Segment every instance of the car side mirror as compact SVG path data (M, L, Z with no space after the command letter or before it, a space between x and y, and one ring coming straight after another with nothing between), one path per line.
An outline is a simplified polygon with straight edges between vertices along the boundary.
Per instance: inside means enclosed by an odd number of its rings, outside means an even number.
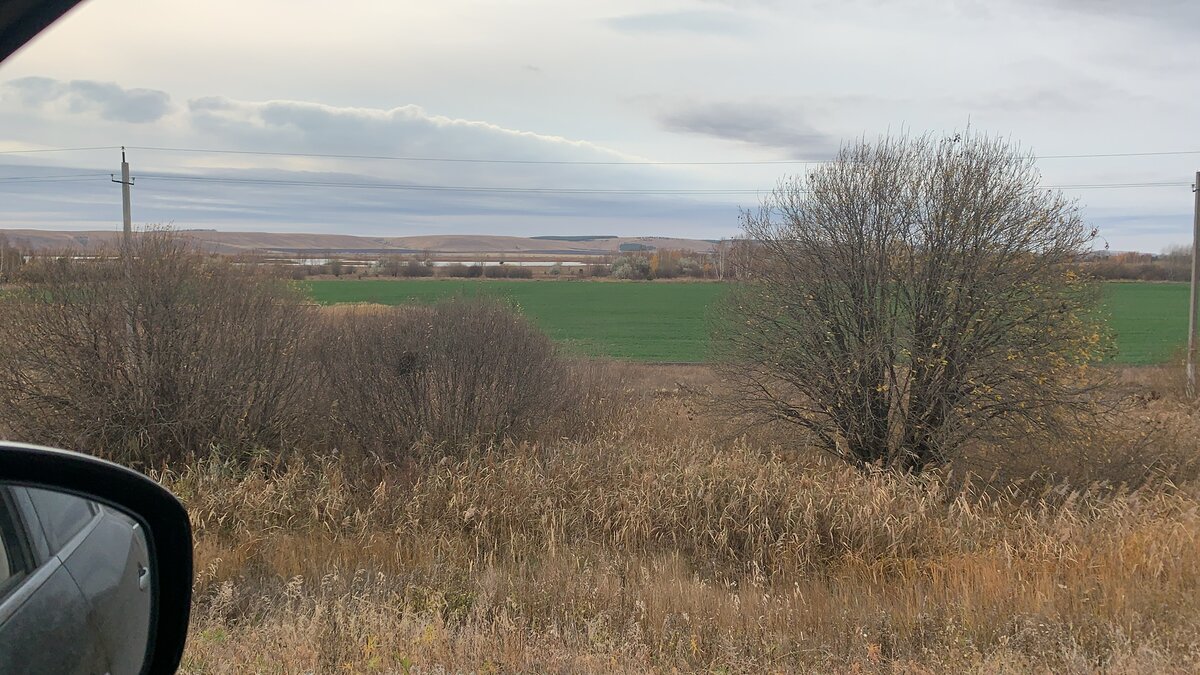
M169 491L140 473L100 459L73 452L23 444L0 442L0 673L67 672L174 673L181 661L188 625L193 577L193 555L190 523L184 507Z

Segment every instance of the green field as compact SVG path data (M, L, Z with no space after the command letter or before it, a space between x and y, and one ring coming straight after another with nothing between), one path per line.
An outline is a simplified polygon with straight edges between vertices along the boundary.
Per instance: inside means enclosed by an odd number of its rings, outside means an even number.
M1110 328L1115 335L1118 352L1116 360L1120 363L1142 365L1163 363L1181 354L1186 344L1189 285L1185 283L1113 282L1104 285Z
M608 356L644 361L705 361L708 338L707 309L725 287L717 283L668 283L634 282L461 280L440 280L322 280L307 282L310 294L318 303L368 302L386 304L433 301L439 298L461 294L485 294L503 297L515 303L545 331L577 353Z
M431 301L456 294L490 294L511 300L553 337L579 353L646 361L690 362L706 360L709 307L725 287L715 283L661 283L639 282L444 280L318 280L305 283L309 293L320 304L359 302L390 304ZM1116 336L1119 363L1142 365L1165 362L1182 347L1186 337L1188 284L1130 283L1107 283L1105 291L1110 324Z

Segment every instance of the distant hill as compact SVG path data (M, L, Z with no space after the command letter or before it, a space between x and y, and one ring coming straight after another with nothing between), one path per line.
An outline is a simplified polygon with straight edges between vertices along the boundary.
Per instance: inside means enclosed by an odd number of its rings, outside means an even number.
M216 253L229 254L256 252L289 254L306 253L344 253L371 254L429 252L435 254L606 255L613 255L625 250L673 249L707 253L713 249L714 241L665 237L567 236L516 237L485 235L427 235L400 237L377 237L329 234L203 231L183 230L179 234L193 239L205 249ZM87 252L114 247L121 237L119 231L58 231L23 229L0 230L10 242L41 252L70 250Z
M563 236L543 235L531 237L531 239L538 240L567 241L578 242L593 241L598 240L613 239L618 238L614 235L602 235L580 236Z

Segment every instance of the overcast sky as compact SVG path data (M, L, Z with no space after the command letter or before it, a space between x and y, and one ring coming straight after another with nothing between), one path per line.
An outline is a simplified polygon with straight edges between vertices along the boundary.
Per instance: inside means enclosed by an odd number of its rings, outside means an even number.
M1042 156L1200 151L1196 120L1200 118L1200 3L1184 0L819 0L566 1L558 0L321 1L307 0L89 0L0 67L0 227L119 228L119 190L106 177L119 166L118 150L22 153L10 151L118 145L272 152L567 163L405 161L132 150L135 222L206 228L392 235L437 233L670 235L715 238L737 234L738 207L749 207L784 174L805 166L778 162L827 158L844 140L898 132L973 130L1009 136ZM1171 186L1069 190L1114 249L1156 250L1190 241L1193 177L1200 153L1133 157L1042 159L1046 186L1174 182ZM397 185L492 188L496 191L398 189ZM626 162L773 162L764 164L630 164ZM579 192L503 191L512 188L571 189Z

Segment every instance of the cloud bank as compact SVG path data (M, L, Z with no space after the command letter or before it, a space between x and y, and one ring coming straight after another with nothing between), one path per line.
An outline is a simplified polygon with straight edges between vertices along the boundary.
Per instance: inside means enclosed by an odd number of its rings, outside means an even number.
M84 80L61 81L45 77L26 77L6 82L0 95L6 100L12 99L28 109L42 111L63 109L72 114L94 114L105 120L135 124L151 123L159 120L171 111L170 97L166 92L150 89L134 88L126 89L115 83Z

